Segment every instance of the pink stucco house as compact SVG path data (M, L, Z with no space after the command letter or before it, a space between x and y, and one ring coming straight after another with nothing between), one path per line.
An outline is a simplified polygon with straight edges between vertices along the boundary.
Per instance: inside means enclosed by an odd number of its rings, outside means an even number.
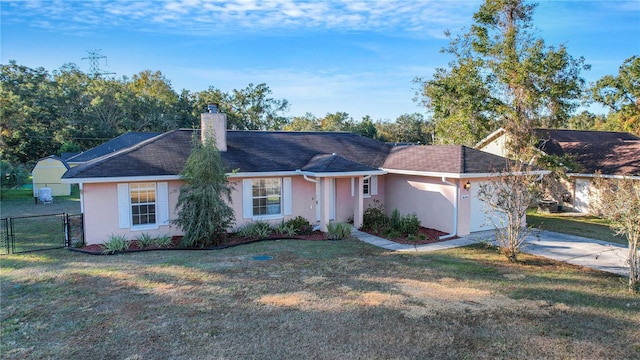
M350 133L336 132L235 131L226 129L226 115L214 112L202 114L201 130L181 129L154 136L125 149L106 155L70 169L63 175L63 182L79 183L85 224L85 237L87 244L103 243L111 234L120 234L132 239L143 233L154 235L180 235L182 230L171 223L176 217L176 205L182 181L179 175L190 153L192 141L214 133L233 190L232 201L237 226L257 220L278 222L301 215L324 230L330 221L343 222L353 218L355 228L361 225L364 210L376 199L390 212L396 207L403 214L416 213L422 225L456 235L491 229L481 201L477 197L478 186L504 168L507 159L463 146L395 146Z

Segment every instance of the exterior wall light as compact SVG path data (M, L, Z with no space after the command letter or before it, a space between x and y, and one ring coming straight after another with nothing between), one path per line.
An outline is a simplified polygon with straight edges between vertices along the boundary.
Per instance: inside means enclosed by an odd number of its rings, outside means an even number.
M464 189L467 190L469 190L471 188L471 184L468 180L464 185Z

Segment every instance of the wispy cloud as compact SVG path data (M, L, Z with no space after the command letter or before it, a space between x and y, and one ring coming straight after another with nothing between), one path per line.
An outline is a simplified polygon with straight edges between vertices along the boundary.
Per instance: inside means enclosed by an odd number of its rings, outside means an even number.
M228 0L118 1L20 1L4 0L2 4L3 20L27 22L31 26L57 30L63 32L74 32L80 30L97 32L116 27L164 33L188 33L194 35L218 34L242 31L285 31L294 30L371 31L386 33L409 33L440 34L445 28L458 28L468 19L468 15L478 6L480 0L464 1L390 0L368 1L346 0L308 1L280 0Z

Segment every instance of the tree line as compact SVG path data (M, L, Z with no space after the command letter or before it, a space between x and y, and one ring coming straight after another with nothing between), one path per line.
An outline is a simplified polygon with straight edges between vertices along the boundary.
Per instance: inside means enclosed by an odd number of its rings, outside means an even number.
M488 1L474 16L474 23L467 31L455 36L449 33L450 45L443 50L454 58L446 68L438 68L430 78L416 78L419 89L414 100L424 105L426 112L400 115L396 120L374 120L368 115L357 121L344 112L327 113L323 118L310 113L288 118L289 101L275 98L271 90L265 83L225 92L212 86L203 91L174 91L170 81L159 71L146 70L132 76L118 79L95 76L83 72L74 64L67 64L50 73L44 68L29 68L13 61L0 65L0 155L4 161L16 164L31 164L38 159L51 155L85 150L129 131L165 131L181 128L193 128L199 126L199 116L209 102L218 103L221 111L227 114L230 129L247 130L328 131L348 131L383 141L431 144L461 144L471 146L499 127L505 127L512 133L521 133L526 144L530 129L537 127L623 131L640 134L640 56L633 56L624 61L617 74L605 76L593 84L587 84L581 76L581 71L590 69L584 58L573 58L564 46L549 46L531 32L534 5L514 0ZM597 103L611 110L607 115L595 115L586 111L576 114L579 105ZM496 12L509 6L516 10L501 17Z
M349 131L384 141L429 143L432 130L422 114L404 114L394 122L378 120L374 122L368 115L358 122L344 112L327 113L322 119L308 113L303 116L287 117L289 102L285 99L274 98L271 89L265 84L249 84L244 88L225 92L212 86L203 91L195 92L184 90L178 93L172 88L171 83L160 71L146 70L132 76L118 79L98 77L83 72L74 64L67 64L50 73L45 68L31 68L12 62L0 65L0 111L2 142L0 152L3 160L15 164L30 164L40 158L65 152L83 151L127 132L162 132L174 129L199 127L199 114L206 109L208 103L218 103L221 111L227 114L229 129L252 130L324 131Z

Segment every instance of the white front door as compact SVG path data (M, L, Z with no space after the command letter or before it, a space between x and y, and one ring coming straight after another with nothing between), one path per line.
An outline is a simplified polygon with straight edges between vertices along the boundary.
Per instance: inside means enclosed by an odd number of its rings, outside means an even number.
M323 180L329 183L329 193L327 194L329 210L330 221L335 220L336 216L336 204L335 179L332 178L328 179ZM321 200L322 202L321 182L319 178L316 184L316 192L315 196L316 200L316 221L320 223L322 211Z

